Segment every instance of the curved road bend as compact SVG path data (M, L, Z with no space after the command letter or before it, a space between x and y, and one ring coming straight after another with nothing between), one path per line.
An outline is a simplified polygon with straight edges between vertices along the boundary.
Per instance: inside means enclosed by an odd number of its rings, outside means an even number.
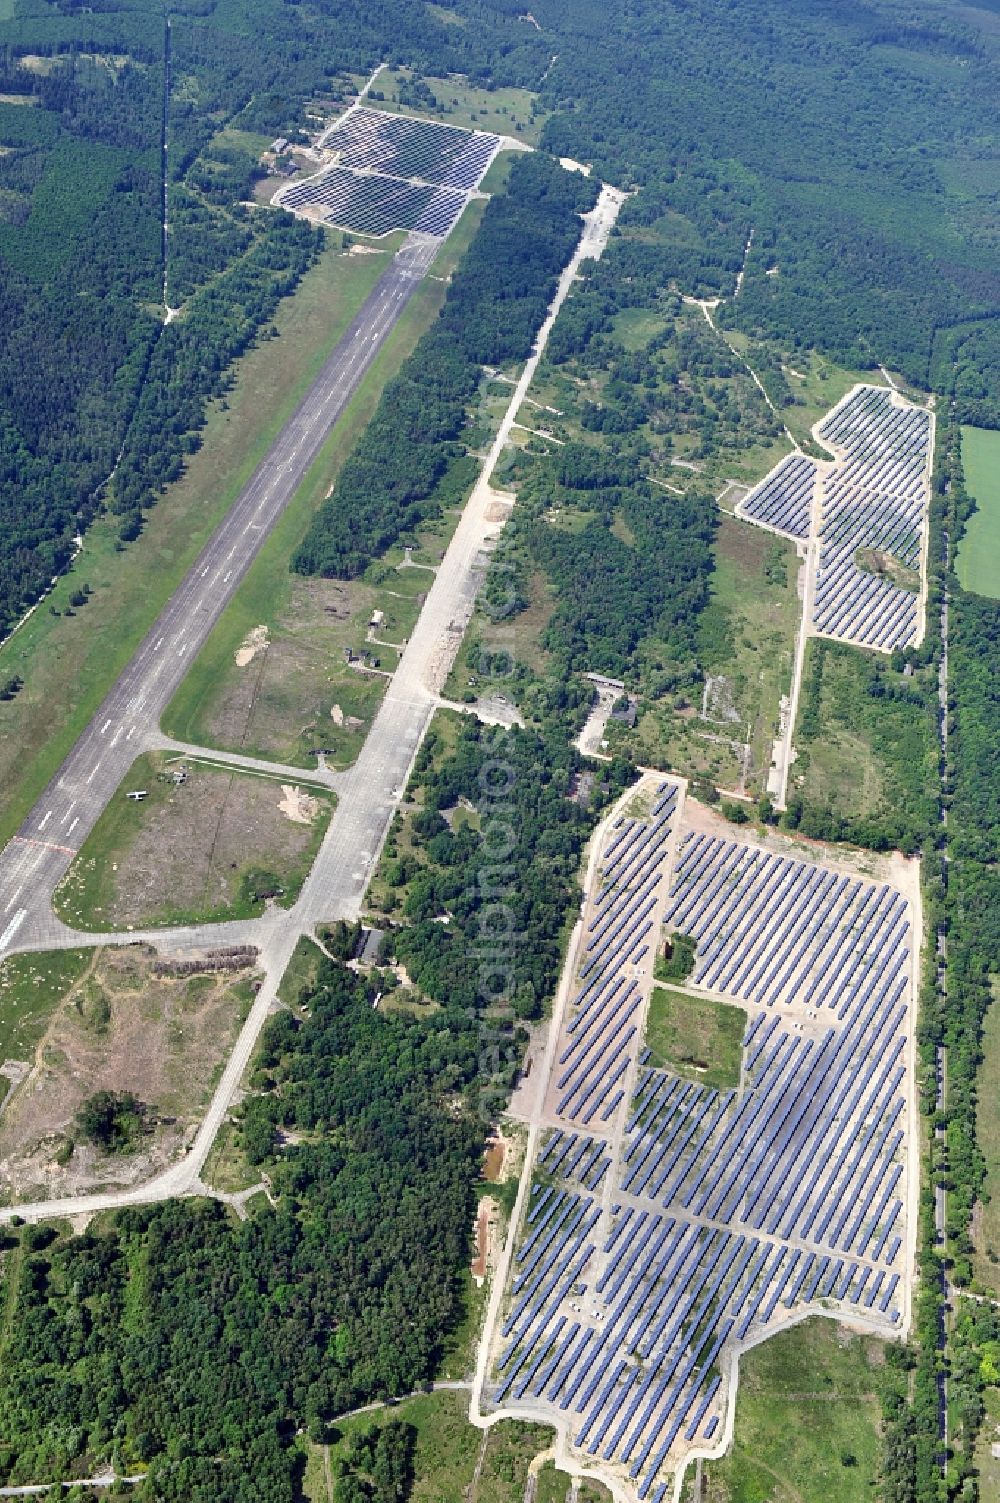
M62 931L51 912L52 893L143 746L145 734L158 730L159 719L192 662L386 340L440 248L440 240L413 233L394 257L301 403L209 542L21 827L0 854L0 950L43 948Z

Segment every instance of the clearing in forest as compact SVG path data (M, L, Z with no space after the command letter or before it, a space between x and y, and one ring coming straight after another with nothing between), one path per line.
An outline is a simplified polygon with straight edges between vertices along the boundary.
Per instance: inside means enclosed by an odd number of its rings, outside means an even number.
M66 969L63 954L16 957L5 962L0 975L0 995L6 1007L15 999L18 982L27 983L33 975L61 974L62 982L48 999L49 1015L31 1048L19 1062L24 1066L0 1116L0 1198L5 1203L135 1183L148 1177L177 1157L196 1127L215 1078L252 1000L253 952L227 953L198 963L163 961L146 947L70 952L73 967ZM132 1092L146 1109L143 1130L126 1151L108 1153L81 1138L74 1121L85 1100L98 1091Z

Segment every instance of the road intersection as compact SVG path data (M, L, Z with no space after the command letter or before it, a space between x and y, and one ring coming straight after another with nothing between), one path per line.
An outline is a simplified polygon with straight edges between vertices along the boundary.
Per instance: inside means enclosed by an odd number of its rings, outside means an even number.
M52 892L138 753L165 744L158 718L264 539L264 524L272 525L327 433L364 370L366 317L382 341L433 256L434 246L409 241L378 285L310 393L171 602L14 841L0 856L0 953L144 942L173 954L236 945L255 945L264 978L193 1143L182 1159L144 1186L0 1209L0 1223L18 1213L27 1220L89 1215L121 1205L149 1203L197 1191L206 1157L235 1096L262 1027L277 1001L278 984L299 939L324 921L357 917L391 820L475 604L492 547L502 529L511 499L494 490L489 482L545 348L551 328L584 260L601 255L625 196L605 186L563 274L534 346L375 720L353 769L328 776L339 798L316 861L293 908L271 910L260 919L174 929L83 935L60 922L51 909Z

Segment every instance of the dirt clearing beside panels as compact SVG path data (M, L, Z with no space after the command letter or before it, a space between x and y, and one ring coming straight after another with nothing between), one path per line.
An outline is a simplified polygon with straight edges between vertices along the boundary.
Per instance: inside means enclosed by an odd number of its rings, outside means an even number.
M13 1094L0 1120L0 1196L6 1201L129 1184L148 1177L180 1154L195 1129L218 1069L232 1043L253 996L253 955L227 958L224 970L177 975L148 948L94 950L64 989L47 1028L32 1054L29 1073ZM85 1100L97 1091L133 1092L147 1107L147 1131L131 1154L107 1154L75 1139L74 1118Z

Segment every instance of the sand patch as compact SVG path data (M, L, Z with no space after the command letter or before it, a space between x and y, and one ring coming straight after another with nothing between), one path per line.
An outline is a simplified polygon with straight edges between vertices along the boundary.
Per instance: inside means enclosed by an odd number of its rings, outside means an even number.
M302 792L297 786L282 784L281 788L282 796L278 806L281 812L292 822L307 825L311 825L320 811L319 801L310 795Z
M235 654L236 665L241 668L247 666L252 662L259 652L263 651L269 646L268 627L262 624L255 627L246 636Z
M474 1231L474 1253L470 1266L470 1272L478 1287L482 1287L487 1274L494 1267L495 1261L496 1233L499 1219L500 1207L498 1202L490 1196L485 1196L479 1201Z

